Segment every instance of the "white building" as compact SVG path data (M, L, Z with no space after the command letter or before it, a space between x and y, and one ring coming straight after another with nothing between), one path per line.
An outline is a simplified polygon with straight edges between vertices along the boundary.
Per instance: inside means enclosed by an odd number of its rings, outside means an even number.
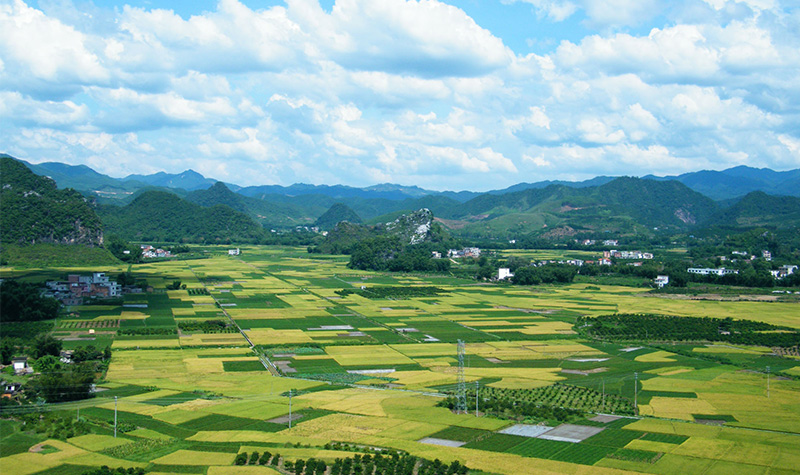
M233 256L237 256L241 254L241 252L239 248L235 248L237 249L229 249L228 251L228 255Z
M778 270L774 270L770 271L773 277L777 279L781 279L789 275L793 275L798 268L798 265L782 265Z
M720 276L732 274L738 274L739 270L727 269L723 267L718 269L714 268L688 268L687 271L688 273L700 275L715 275Z
M662 288L667 285L669 284L669 276L665 275L658 275L654 280L654 282L657 286L658 288Z
M15 357L12 361L14 372L18 374L32 372L32 369L28 366L27 361L27 357Z
M505 279L513 277L514 275L510 270L509 268L499 268L498 271L498 280L505 280Z

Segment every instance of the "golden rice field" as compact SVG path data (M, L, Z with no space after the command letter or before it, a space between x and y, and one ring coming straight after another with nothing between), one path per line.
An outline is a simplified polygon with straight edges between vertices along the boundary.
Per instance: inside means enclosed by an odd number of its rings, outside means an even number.
M237 452L280 452L286 461L312 457L330 461L356 453L324 447L333 442L406 451L420 457L461 462L486 473L657 473L793 473L800 464L800 382L787 376L800 376L797 360L775 357L770 348L713 343L670 347L588 341L575 331L575 318L621 312L751 319L800 329L800 306L790 303L666 299L647 295L647 289L618 286L577 284L533 287L482 285L449 276L383 274L347 269L347 258L307 254L303 249L245 246L241 258L228 257L223 247L209 247L209 259L143 263L133 267L156 291L125 297L128 307L86 306L81 322L120 320L120 329L175 328L172 334L121 335L116 326L106 335L114 353L101 388L120 395L115 408L133 427L114 438L108 421L113 418L114 400L103 393L81 405L81 415L96 425L92 433L56 440L21 432L0 435L0 447L22 447L0 457L0 472L26 475L60 473L77 465L145 468L154 473L169 473L170 466L208 475L281 474L272 467L232 465ZM456 413L438 405L459 380L457 340L465 341L465 384L495 390L531 390L559 385L603 391L629 400L634 397L633 372L637 372L638 417L604 429L612 446L546 441L494 434L517 421L501 417ZM363 287L438 287L442 293L423 297L371 299L358 294L340 295L336 291ZM242 332L176 331L179 323L209 320L236 323ZM418 442L441 432L478 438L464 447L449 447ZM539 259L566 257L558 251L512 251L516 255ZM771 378L768 396L763 364L782 374ZM73 337L92 338L88 328L69 328ZM165 290L177 278L187 285L187 290ZM47 449L29 452L37 444L17 441L39 440ZM260 357L269 358L276 367L266 371ZM74 419L76 406L65 406L64 415ZM530 416L522 422L533 424L548 422ZM582 251L569 251L569 257L584 258ZM289 429L289 390L293 420Z

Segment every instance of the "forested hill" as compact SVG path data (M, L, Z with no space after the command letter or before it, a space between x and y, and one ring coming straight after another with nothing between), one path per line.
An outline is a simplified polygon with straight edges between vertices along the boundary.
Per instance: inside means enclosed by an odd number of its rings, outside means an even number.
M225 243L232 242L257 242L264 239L264 230L248 216L225 205L215 205L207 208L187 201L171 193L160 191L147 191L139 196L131 203L121 208L109 205L97 208L108 233L117 234L129 240L151 240L156 241Z
M233 192L222 182L218 182L207 189L197 190L186 196L186 200L206 207L218 205L225 205L235 210L242 212L246 212L246 206L244 202L244 197Z
M358 224L362 222L362 219L348 206L342 203L335 203L321 216L316 220L315 225L324 230L329 230L335 227L339 222L346 221L350 223Z
M584 232L643 233L652 232L654 227L681 230L704 224L719 210L719 205L712 200L675 181L662 182L628 177L621 177L599 186L579 188L553 185L543 188L530 189L499 195L485 194L459 205L444 209L433 209L436 214L446 219L449 226L461 228L464 235L499 238L528 233L547 235L561 229L560 235Z
M435 242L442 242L450 238L439 222L435 222L433 213L427 209L421 209L410 213L402 215L391 221L372 226L355 224L345 221L339 222L328 234L317 250L324 253L350 253L354 247L363 242L381 238L393 240L401 247L417 244Z
M71 189L59 190L53 180L34 174L21 162L3 154L0 158L0 237L3 243L29 244L46 243L97 245L102 244L103 234L101 221L91 206L81 194Z
M711 224L722 226L735 226L742 227L765 226L787 229L800 226L800 198L789 196L774 196L758 191L750 193L732 206L717 213L711 220Z

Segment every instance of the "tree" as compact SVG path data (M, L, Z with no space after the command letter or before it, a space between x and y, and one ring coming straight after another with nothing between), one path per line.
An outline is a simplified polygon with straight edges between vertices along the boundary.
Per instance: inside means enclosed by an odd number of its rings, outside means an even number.
M32 365L35 371L42 373L47 373L55 371L58 371L62 369L62 364L59 358L55 356L51 355L45 355L40 358L34 361Z
M142 253L142 250L139 246L131 244L120 236L116 235L110 235L105 240L105 246L114 256L123 261L135 263L140 261Z
M38 359L46 355L60 356L60 354L62 347L62 342L48 333L41 333L35 338L33 344L33 356Z
M5 365L11 365L15 347L9 338L4 338L0 344L0 362Z
M7 280L0 283L0 321L35 321L53 319L57 317L60 304L56 299L41 296L39 287L35 284L19 282L15 280Z
M71 365L60 371L53 371L48 373L44 373L33 381L33 389L49 403L53 403L78 400L91 397L91 391L95 376L94 369L94 365L87 363Z

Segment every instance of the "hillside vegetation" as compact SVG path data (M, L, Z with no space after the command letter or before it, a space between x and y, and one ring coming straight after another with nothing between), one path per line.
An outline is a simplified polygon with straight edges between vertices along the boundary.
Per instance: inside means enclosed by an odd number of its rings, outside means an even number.
M142 194L125 207L103 206L98 209L109 233L117 234L129 240L150 240L180 242L257 242L264 239L264 230L246 215L227 206L219 204L209 207L205 207L186 201L173 194L160 191L149 191Z
M27 244L46 243L100 245L103 240L103 232L100 220L87 200L77 191L70 189L59 190L54 181L48 178L36 175L20 162L8 156L1 156L0 161L0 237L3 243Z

